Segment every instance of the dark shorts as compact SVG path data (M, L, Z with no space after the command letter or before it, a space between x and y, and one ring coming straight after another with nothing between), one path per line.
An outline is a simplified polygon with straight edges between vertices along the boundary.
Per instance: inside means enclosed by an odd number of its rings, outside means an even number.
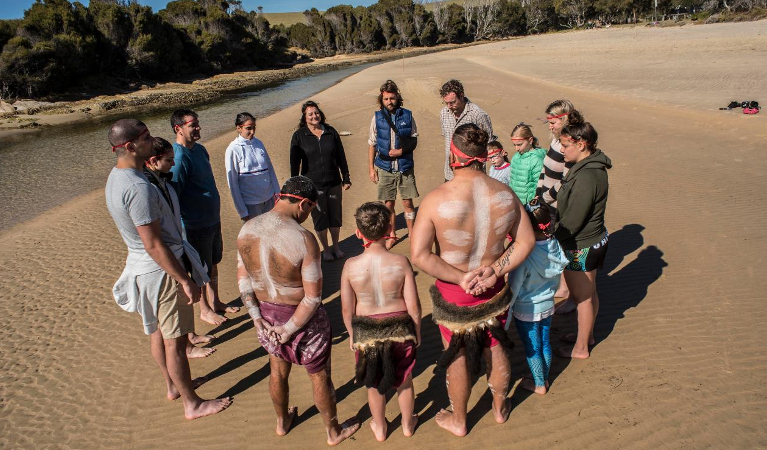
M607 232L601 241L590 247L576 250L564 250L569 262L564 270L588 272L602 268L608 248L608 236Z
M199 254L201 261L207 265L208 275L210 275L213 266L221 262L223 254L223 243L221 229L221 222L209 227L194 229L186 229L187 240Z
M326 368L331 351L331 326L325 309L321 306L303 327L296 331L284 345L269 339L266 335L258 334L258 339L263 348L270 354L290 363L304 366L309 374L319 373ZM260 302L260 308L263 319L272 325L281 325L287 322L294 314L296 306L264 302Z
M316 207L312 210L311 214L315 231L322 231L328 228L340 228L342 225L342 184L324 189L318 191L319 194Z

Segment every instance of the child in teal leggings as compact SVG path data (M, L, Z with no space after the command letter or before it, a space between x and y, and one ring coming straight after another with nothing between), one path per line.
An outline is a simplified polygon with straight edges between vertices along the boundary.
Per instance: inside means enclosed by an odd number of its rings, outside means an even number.
M513 293L512 307L509 311L508 327L513 319L521 340L525 348L526 357L534 379L524 379L519 386L539 394L545 394L549 388L548 377L552 354L549 339L551 319L554 313L554 295L558 287L560 276L568 260L557 240L551 237L553 229L549 209L540 205L535 197L529 204L525 205L536 236L536 245L528 258L513 272L509 275L509 286Z

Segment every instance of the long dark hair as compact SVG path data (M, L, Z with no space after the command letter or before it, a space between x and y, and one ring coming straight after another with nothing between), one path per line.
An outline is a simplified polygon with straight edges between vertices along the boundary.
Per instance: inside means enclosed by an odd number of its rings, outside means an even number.
M553 233L553 226L549 208L546 203L538 200L538 198L533 198L525 208L530 219L533 229L540 232L548 237L551 237Z
M577 124L568 124L563 127L559 136L567 136L571 138L575 141L580 141L585 143L588 151L592 153L597 149L598 139L598 134L595 128L588 122Z
M397 108L402 107L403 103L403 99L396 83L391 80L387 80L380 88L380 93L377 98L379 107L382 110L386 109L383 104L383 96L384 92L396 94Z
M489 137L487 132L481 129L476 125L472 123L468 123L460 126L454 132L452 140L454 145L463 153L470 157L474 157L484 155L488 152L487 148ZM482 167L481 163L477 161L473 161L466 167Z
M320 115L320 123L325 124L326 117L316 102L310 100L305 102L302 106L301 111L302 114L299 123L299 128L307 126L306 119L306 110L311 107L313 107L317 109Z
M235 121L235 126L240 126L251 120L255 122L256 121L255 117L251 114L247 112L243 112L238 114L237 115Z

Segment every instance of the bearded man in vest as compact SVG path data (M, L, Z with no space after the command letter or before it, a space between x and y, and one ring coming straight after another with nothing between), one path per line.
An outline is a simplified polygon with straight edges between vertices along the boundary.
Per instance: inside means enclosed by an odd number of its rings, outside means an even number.
M389 249L397 243L395 220L395 203L398 190L403 203L404 213L409 235L411 235L415 216L413 199L419 197L414 172L413 152L417 144L417 132L416 123L410 110L402 108L403 100L395 81L388 80L381 86L378 101L379 108L372 119L369 132L369 177L378 187L378 200L383 201L392 214L392 230L385 247Z

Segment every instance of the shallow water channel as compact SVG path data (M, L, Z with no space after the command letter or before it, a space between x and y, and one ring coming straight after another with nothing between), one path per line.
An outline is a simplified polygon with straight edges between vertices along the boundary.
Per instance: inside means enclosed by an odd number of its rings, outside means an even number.
M106 136L109 127L116 118L112 118L52 127L0 140L0 231L33 218L49 209L81 195L103 187L109 172L115 163L115 158L109 147ZM191 106L199 115L202 126L202 135L205 142L233 129L234 118L238 112L247 111L259 118L275 113L328 88L349 76L378 63L367 63L312 75L279 83L253 91L229 95L210 103ZM130 114L145 122L153 134L174 141L169 123L170 109L160 109L146 115Z

